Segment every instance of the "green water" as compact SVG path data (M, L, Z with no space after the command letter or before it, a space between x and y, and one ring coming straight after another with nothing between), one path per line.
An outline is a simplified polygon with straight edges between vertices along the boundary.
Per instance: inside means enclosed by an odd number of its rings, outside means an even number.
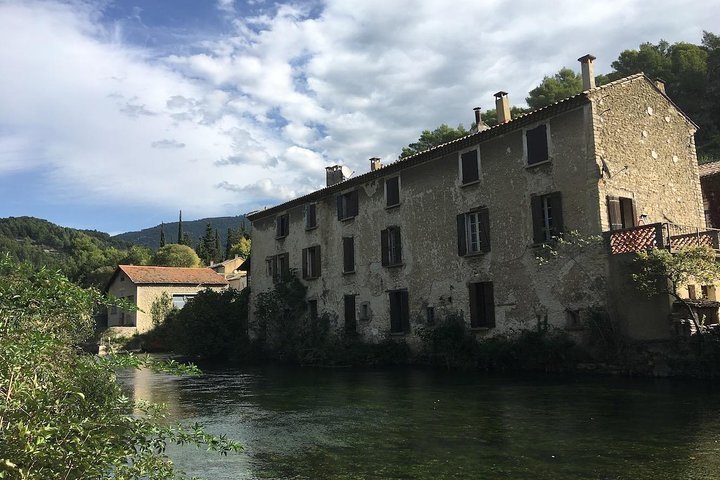
M265 368L231 371L208 371L201 377L179 378L142 372L124 372L121 379L137 398L167 403L174 420L204 423L210 432L227 435L243 443L245 451L224 457L187 447L169 449L178 466L190 474L212 479L549 479L720 479L720 389L708 384L662 380L582 377L491 377L474 373L410 369L378 370Z

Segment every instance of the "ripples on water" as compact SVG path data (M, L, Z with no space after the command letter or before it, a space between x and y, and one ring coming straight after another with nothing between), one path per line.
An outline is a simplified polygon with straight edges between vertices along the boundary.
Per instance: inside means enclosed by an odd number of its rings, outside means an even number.
M551 377L491 377L474 373L411 369L373 370L268 367L242 370L207 370L203 376L181 378L147 372L123 372L118 376L134 397L167 404L173 418L186 423L201 422L214 434L224 434L243 443L245 451L225 457L188 447L173 447L168 450L178 466L189 474L210 479L428 479L473 478L492 479L523 478L542 479L720 479L720 420L715 412L720 400L720 390L704 384L650 379Z

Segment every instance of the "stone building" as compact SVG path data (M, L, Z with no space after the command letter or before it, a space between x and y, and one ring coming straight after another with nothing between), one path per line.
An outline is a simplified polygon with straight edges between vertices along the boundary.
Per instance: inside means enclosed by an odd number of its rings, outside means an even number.
M191 268L147 266L119 265L107 285L106 293L118 298L124 299L137 307L137 311L128 312L113 306L108 313L108 325L115 334L126 336L149 331L153 326L151 308L154 301L166 293L174 308L182 308L188 300L201 291L208 288L217 291L227 288L228 283L223 276L208 268Z
M700 178L707 226L715 228L720 228L720 161L716 161L699 166Z
M355 332L369 342L397 336L416 343L418 328L431 326L449 315L461 316L478 337L536 327L538 323L574 330L583 328L590 307L610 310L622 321L628 334L637 338L661 338L670 332L662 319L634 321L647 314L648 303L631 297L630 288L609 288L603 279L613 282L619 278L608 251L544 266L536 260L542 244L563 232L576 231L581 235L599 235L605 232L670 224L705 229L694 141L695 124L680 111L666 95L662 84L639 73L600 87L594 85L592 56L581 57L584 91L559 102L512 119L506 92L495 94L499 124L388 165L371 158L371 172L347 179L339 166L327 168L327 187L277 206L247 215L252 222L251 327L256 295L271 288L282 275L294 271L307 286L308 315L327 313L335 320L336 332ZM669 305L652 306L652 314L668 314Z
M239 291L247 287L248 281L247 282L246 260L236 255L234 258L217 263L211 263L209 268L221 275L228 281L229 287Z

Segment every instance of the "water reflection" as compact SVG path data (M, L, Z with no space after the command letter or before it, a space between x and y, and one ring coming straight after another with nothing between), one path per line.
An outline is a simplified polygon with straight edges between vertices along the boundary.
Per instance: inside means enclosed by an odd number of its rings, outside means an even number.
M720 398L720 391L700 384L640 379L547 377L503 378L464 373L414 369L380 370L262 368L237 371L208 371L204 376L179 378L145 372L124 374L122 381L140 398L167 403L173 416L179 420L204 423L212 433L224 433L246 445L242 454L221 457L187 448L170 450L176 461L185 471L211 479L422 478L515 478L570 479L713 478L720 469L719 453L720 423L711 413Z

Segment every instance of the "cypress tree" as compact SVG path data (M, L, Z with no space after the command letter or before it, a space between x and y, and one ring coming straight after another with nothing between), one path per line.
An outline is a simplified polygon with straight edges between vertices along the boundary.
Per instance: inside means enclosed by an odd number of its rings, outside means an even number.
M184 244L185 237L183 232L182 223L182 211L181 209L179 213L178 232L178 239L177 243L180 244Z
M215 228L214 245L214 261L219 262L223 260L218 230L216 229Z
M160 234L160 247L162 247L166 245L165 235L164 228L164 222L161 223Z

